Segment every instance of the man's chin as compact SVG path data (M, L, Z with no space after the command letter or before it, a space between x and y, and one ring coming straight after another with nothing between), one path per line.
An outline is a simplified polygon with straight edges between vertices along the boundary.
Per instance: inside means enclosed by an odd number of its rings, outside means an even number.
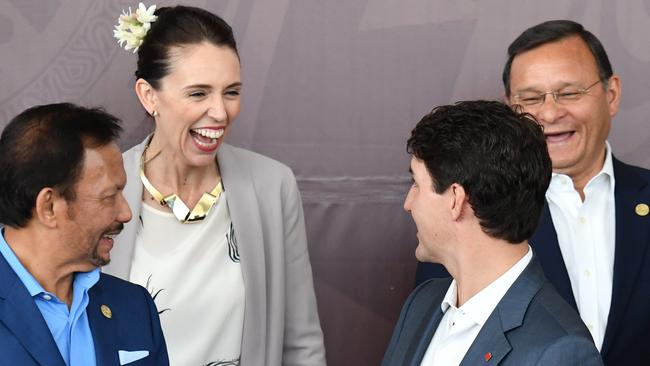
M420 244L419 243L415 250L415 253L414 253L417 260L421 262L429 262L429 260L428 256L426 256L423 249L422 249Z
M107 257L99 257L95 260L94 264L98 267L101 267L109 264L110 262L110 256L105 256Z
M97 267L101 267L106 265L110 263L110 254L102 255L97 254L99 253L93 253L89 258L88 257L90 264L96 268Z
M97 267L102 267L108 265L110 262L110 258L106 259L102 259L98 261L95 263Z
M434 253L433 253L421 245L423 244L418 244L417 248L415 250L415 256L417 260L421 262L432 263L440 263L438 256Z

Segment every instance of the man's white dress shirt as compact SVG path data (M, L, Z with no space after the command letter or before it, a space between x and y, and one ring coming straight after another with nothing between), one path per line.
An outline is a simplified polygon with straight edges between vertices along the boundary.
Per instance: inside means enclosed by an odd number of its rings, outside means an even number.
M435 365L454 366L459 365L485 323L504 295L530 262L532 258L532 251L529 247L526 255L522 258L506 272L486 287L473 296L459 308L457 308L457 283L453 280L441 304L441 309L444 314L421 363L422 366L431 366Z
M546 196L562 255L566 266L579 313L591 334L598 349L602 347L610 308L612 293L614 257L615 251L615 201L614 194L615 182L610 144L606 142L606 155L604 165L600 172L590 179L584 189L584 203L575 189L571 178L563 174L553 174Z

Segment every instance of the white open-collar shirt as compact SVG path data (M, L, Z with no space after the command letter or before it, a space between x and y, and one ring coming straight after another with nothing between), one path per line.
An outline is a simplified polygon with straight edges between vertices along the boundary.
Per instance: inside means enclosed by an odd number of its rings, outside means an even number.
M532 251L529 246L527 253L507 271L494 281L473 296L461 306L457 308L457 282L453 280L441 304L441 309L444 314L422 360L421 365L426 366L440 365L451 366L459 365L485 323L504 295L530 262L532 258Z
M606 154L604 164L600 172L590 179L584 189L584 202L574 187L572 179L568 175L554 173L546 195L552 219L557 235L559 246L565 263L580 316L590 332L598 349L602 347L611 303L615 246L615 199L614 194L615 182L612 159L611 146L606 141Z

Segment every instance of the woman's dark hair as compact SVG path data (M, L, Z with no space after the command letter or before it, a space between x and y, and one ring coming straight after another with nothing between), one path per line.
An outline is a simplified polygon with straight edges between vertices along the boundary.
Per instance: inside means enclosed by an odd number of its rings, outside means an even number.
M147 81L153 88L158 89L160 85L160 80L170 72L170 51L174 47L197 44L204 42L208 42L218 46L228 47L237 54L236 42L231 27L219 16L200 8L185 6L175 6L173 7L163 7L156 10L155 14L158 18L151 26L138 50L138 58L137 69L135 73L136 78L141 78Z

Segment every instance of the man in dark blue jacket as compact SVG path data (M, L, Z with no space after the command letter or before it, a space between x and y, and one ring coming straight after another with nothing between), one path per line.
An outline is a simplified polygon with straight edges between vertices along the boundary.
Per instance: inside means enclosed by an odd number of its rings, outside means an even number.
M3 365L85 366L104 365L168 365L167 352L156 308L148 292L144 288L99 272L99 267L108 263L114 237L131 218L131 212L122 194L126 179L120 151L115 142L121 129L116 118L98 109L88 109L68 104L54 104L31 108L18 115L7 125L0 138L0 223L0 310L0 352Z
M622 163L614 157L607 139L613 118L618 111L621 92L621 81L613 71L603 46L595 36L577 23L565 20L543 22L527 29L510 45L503 75L506 97L510 104L519 104L543 125L554 174L546 196L546 204L538 230L530 240L546 275L564 299L580 313L604 359L605 365L628 365L650 361L650 349L646 343L650 336L650 211L650 171ZM419 264L417 282L436 275L440 271L431 265Z

